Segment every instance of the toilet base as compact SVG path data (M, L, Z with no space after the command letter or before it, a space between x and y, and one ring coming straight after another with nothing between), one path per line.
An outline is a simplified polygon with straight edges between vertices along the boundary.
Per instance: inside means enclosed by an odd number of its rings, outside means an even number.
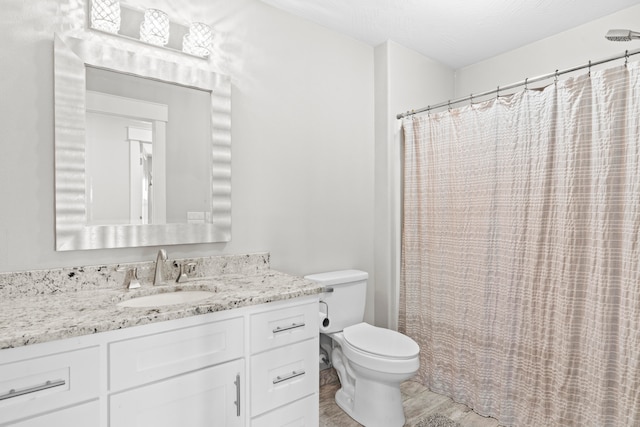
M339 407L353 419L366 427L404 427L405 419L402 403L402 399L399 384L387 384L376 381L372 381L365 378L357 378L356 382L354 395L350 396L342 387L336 392L335 400Z

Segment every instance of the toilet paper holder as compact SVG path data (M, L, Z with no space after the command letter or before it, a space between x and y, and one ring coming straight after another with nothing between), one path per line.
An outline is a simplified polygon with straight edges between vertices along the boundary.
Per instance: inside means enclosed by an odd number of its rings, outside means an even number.
M321 327L326 328L330 325L328 304L324 301L319 301L320 304L324 304L325 308L326 308L326 312L324 312L320 311L319 315L320 319ZM330 290L333 291L333 290L334 289Z

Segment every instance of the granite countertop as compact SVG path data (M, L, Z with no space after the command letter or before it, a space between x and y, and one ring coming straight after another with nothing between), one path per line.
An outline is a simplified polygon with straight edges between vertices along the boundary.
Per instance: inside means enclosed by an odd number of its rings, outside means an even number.
M81 290L42 295L18 296L0 301L0 349L4 349L120 329L135 326L215 312L321 293L322 287L316 283L294 276L268 269L250 274L222 274L207 278L200 278L181 283L155 287L148 283L143 283L141 288L133 290L116 289L112 288ZM175 291L204 290L214 292L215 296L195 302L143 308L119 307L117 303L127 299L159 293Z

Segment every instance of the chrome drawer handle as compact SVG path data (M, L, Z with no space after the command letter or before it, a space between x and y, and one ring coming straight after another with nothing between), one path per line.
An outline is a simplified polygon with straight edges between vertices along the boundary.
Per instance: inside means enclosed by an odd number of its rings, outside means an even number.
M305 327L305 323L303 322L301 323L293 323L289 326L281 327L279 326L272 330L273 334L277 333L282 332L293 329Z
M278 376L273 380L273 384L277 384L291 379L297 377L304 375L305 375L305 371L303 370L299 370L301 371L292 371L291 373L284 376Z
M237 417L241 417L241 403L240 382L240 376L241 375L237 374L234 383L236 387L236 401L234 402L237 408L236 415L237 413Z
M20 390L12 389L6 394L0 396L0 401L24 395L31 393L40 391L56 387L65 385L65 380L56 380L52 381L48 380L44 384L23 389Z

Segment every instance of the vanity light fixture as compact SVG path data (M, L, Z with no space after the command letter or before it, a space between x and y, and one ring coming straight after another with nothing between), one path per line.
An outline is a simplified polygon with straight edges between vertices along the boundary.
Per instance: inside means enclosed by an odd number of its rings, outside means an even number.
M117 34L120 28L121 20L121 15L120 4L118 0L93 0L91 8L91 24L92 28L111 33Z
M212 39L212 30L210 26L206 24L198 22L195 22L190 25L188 33L184 35L182 48L183 52L198 56L205 58L209 56Z
M201 22L188 23L183 21L172 20L166 12L155 8L142 8L129 4L129 0L87 0L89 7L87 14L89 18L87 24L91 29L121 37L125 39L138 41L201 59L208 60L212 52L213 32L211 26Z
M170 23L168 15L164 12L158 9L146 9L144 15L144 20L140 27L140 40L152 44L159 46L164 46L168 43L169 39Z

